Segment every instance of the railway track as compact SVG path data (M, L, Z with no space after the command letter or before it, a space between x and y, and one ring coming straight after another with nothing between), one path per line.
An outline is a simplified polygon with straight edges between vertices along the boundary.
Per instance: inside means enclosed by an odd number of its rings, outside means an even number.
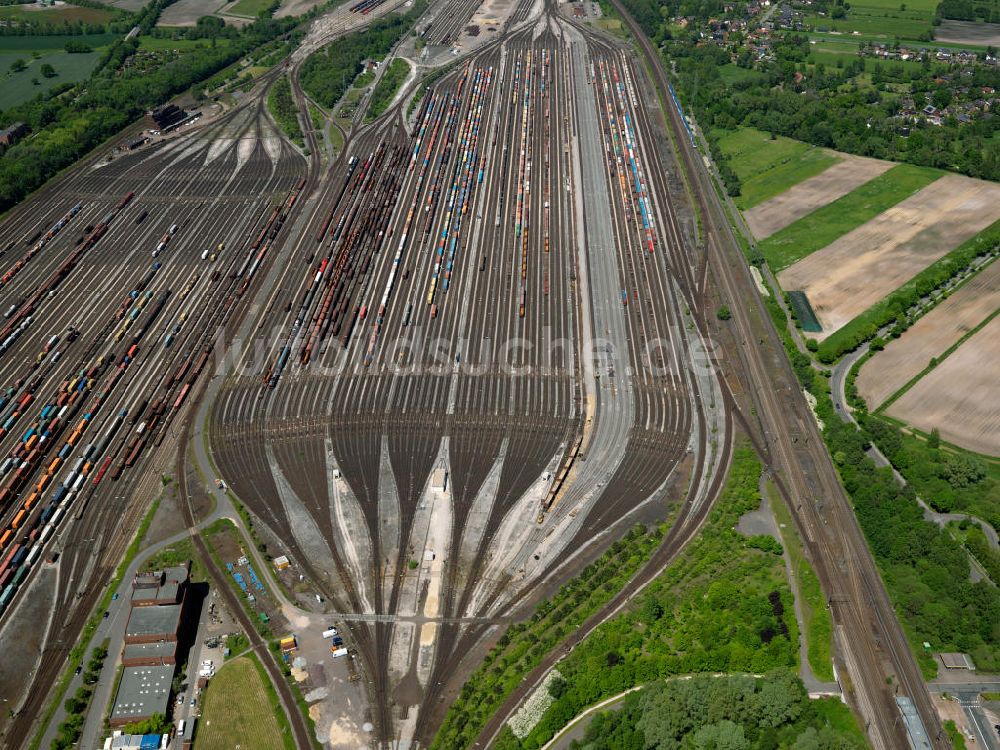
M799 388L772 323L760 312L763 308L729 224L686 133L686 125L672 102L666 74L654 49L619 0L611 1L638 41L649 64L680 150L688 181L696 195L701 215L706 218L706 231L712 267L728 299L734 301L734 317L745 343L739 354L750 379L762 425L776 484L788 503L832 607L835 624L844 631L837 643L847 662L853 689L849 693L856 708L864 718L868 733L875 747L907 747L907 741L895 702L887 684L881 661L887 660L903 691L913 699L933 747L949 746L925 686L846 495L803 398L796 395Z

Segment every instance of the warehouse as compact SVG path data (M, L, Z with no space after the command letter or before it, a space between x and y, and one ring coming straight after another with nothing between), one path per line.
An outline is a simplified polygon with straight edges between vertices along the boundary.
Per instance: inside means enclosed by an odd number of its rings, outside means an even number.
M156 714L167 715L169 704L174 665L153 667L126 667L122 673L109 721L113 727L121 726L149 718Z

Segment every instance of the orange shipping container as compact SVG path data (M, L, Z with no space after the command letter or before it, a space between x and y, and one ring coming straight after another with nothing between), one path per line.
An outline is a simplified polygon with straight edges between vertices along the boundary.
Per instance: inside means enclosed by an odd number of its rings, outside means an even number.
M48 466L47 473L54 474L58 469L62 462L61 458L57 456L52 461Z
M4 548L10 540L12 536L13 531L9 528L4 531L3 536L0 536L0 549Z
M15 516L12 522L12 528L15 529L19 528L23 522L27 512L26 510L22 509Z
M25 510L30 510L39 499L39 494L36 492L32 492L25 501L23 506Z
M52 477L48 474L45 474L39 481L36 488L38 492L43 491L50 481Z

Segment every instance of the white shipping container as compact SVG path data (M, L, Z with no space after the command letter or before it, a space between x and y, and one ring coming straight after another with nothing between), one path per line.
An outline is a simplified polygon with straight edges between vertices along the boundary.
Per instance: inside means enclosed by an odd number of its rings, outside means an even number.
M25 564L30 567L36 562L41 552L41 544L37 544L33 546L26 559Z
M348 655L348 648L340 648L332 652L333 658L338 658Z

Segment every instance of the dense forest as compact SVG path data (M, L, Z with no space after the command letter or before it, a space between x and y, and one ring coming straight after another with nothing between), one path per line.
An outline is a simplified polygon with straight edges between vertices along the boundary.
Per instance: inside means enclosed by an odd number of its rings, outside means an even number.
M381 60L391 51L393 47L410 29L423 10L423 3L418 4L405 15L389 15L374 22L366 30L349 35L310 56L300 68L300 81L303 89L317 102L327 108L333 107L345 93L357 75L362 72L363 63L370 59Z
M994 23L1000 23L1000 1L996 0L941 0L937 9L937 16L941 18L969 21L982 21Z
M628 696L618 710L599 713L588 724L582 740L572 742L571 747L581 750L633 750L689 748L693 750L769 750L780 747L795 750L861 750L865 744L848 708L832 698L811 702L799 678L786 672L772 672L761 678L740 675L720 677L700 676L692 679L658 682Z
M155 107L239 59L245 54L293 28L299 20L261 18L243 29L234 42L225 46L194 48L168 63L150 71L134 71L123 67L123 63L138 47L138 39L120 40L109 47L91 78L81 84L58 86L33 100L4 111L0 117L0 124L5 125L18 121L27 123L33 132L32 136L11 147L0 161L0 212L7 210L55 174L140 117L145 111ZM135 22L145 34L153 28L159 15L173 0L154 0L136 18Z

